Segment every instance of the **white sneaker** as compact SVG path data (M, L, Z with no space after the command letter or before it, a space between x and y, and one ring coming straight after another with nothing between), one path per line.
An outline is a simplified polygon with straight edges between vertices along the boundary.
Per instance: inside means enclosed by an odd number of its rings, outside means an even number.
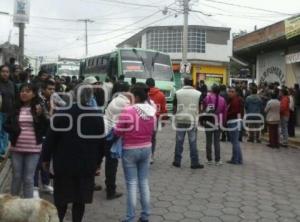
M220 166L224 164L223 163L221 160L215 163L216 166Z
M207 165L212 165L213 163L213 161L207 161Z
M34 187L33 196L34 199L39 199L40 197L39 192L39 188L38 187Z
M42 187L43 192L50 193L48 194L53 194L54 190L52 186L48 185L43 185L43 189Z

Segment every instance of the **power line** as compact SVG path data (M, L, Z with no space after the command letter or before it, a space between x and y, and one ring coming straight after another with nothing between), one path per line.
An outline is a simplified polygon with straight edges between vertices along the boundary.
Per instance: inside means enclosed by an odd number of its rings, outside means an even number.
M106 2L113 4L120 4L129 6L142 7L155 8L159 8L159 6L155 5L143 4L128 2L116 0L112 1L108 0L99 0L97 1L99 2L91 1L86 1L88 2L100 4L101 3L98 1Z
M251 14L247 13L248 18L249 17L258 18L273 17L278 17L278 15L272 14ZM238 15L238 16L242 14L233 14L233 12L232 11L224 10L224 8L222 8L210 5L203 3L201 3L201 6L203 6L214 9L224 12L224 11L232 14L233 15ZM213 12L212 14L214 14Z
M130 24L116 29L112 31L109 31L105 33L104 33L100 35L110 34L124 29L128 27L130 27L139 23L147 19L152 17L157 14L161 12L160 10L159 10L155 12L147 16L146 16L139 20Z
M90 43L90 45L102 43L102 42L117 38L124 35L132 33L132 31L128 31L128 32L123 33L119 35L105 39L100 41L95 41L97 42ZM154 21L146 25L145 24L143 28L147 27L159 22L164 20L174 15L172 14L169 15L160 19ZM136 30L136 31L141 29L139 28L137 29Z
M197 14L196 13L191 16L194 18L195 18L200 21L205 25L207 25L207 22Z
M143 27L138 28L134 30L126 31L128 32L121 33L112 37L98 41L90 43L88 44L90 45L94 45L98 44L114 39L121 37L127 34L131 34L132 32L137 31L144 28L152 25L164 20L174 15L172 14L171 14L167 16L149 23ZM57 50L53 50L45 52L47 53L47 54L55 52L57 52L68 49L74 49L74 47L61 47ZM77 43L77 41L70 44L71 45ZM77 46L80 47L84 47L84 45L80 45L82 46Z
M227 5L237 7L249 9L254 10L267 12L272 13L286 15L291 16L295 14L288 13L272 10L270 10L259 8L248 6L236 4L232 3L224 2L216 0L202 0L204 1L211 2L219 4Z
M213 16L217 15L222 16L229 17L238 18L250 20L264 21L269 22L274 22L274 20L270 20L262 18L248 16L246 15L236 15L230 14L218 13L214 13Z

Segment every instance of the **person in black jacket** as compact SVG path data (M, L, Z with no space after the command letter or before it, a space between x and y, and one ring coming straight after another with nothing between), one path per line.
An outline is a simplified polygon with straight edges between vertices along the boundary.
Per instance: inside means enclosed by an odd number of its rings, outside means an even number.
M75 98L80 98L80 101L76 101L73 105L71 109L57 111L52 118L52 126L47 134L42 153L43 165L44 169L49 171L50 163L53 159L54 189L54 202L57 208L60 221L62 222L65 216L68 204L72 202L72 214L73 222L81 222L83 217L86 203L91 203L93 198L95 175L101 152L101 149L104 149L105 138L104 131L104 122L100 112L96 109L92 107L88 108L88 104L93 96L93 89L85 84L83 89L80 84L75 90ZM79 104L86 107L81 107Z
M10 67L7 65L2 65L4 66L0 66L0 155L4 155L6 152L8 144L8 135L3 128L3 125L6 120L7 114L14 110L15 108L15 87L12 81L10 79L9 81L10 75Z
M206 85L204 80L200 80L198 87L197 85L197 90L201 92L201 94L200 101L202 102L205 98L207 96L208 90L207 85Z

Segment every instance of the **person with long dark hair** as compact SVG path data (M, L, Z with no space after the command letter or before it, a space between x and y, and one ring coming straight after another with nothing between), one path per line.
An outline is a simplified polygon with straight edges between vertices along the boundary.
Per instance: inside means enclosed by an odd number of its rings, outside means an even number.
M37 88L31 84L24 84L20 86L20 92L19 94L20 102L15 112L9 116L5 124L5 128L9 134L11 145L10 149L12 157L12 170L13 174L11 186L11 193L16 196L20 195L21 187L23 187L23 198L33 198L34 178L34 174L40 155L42 146L43 136L46 130L46 119L40 106L37 99Z
M214 144L215 162L216 165L222 165L220 147L220 127L224 124L226 117L227 110L227 106L225 101L223 97L219 95L220 91L220 87L218 85L214 84L212 87L211 93L209 93L206 97L203 102L203 109L207 111L210 110L212 114L216 114L215 119L213 122L207 123L205 124L206 144L206 151L208 164L211 165L212 163L212 143ZM210 126L210 125L214 125L215 126Z
M72 203L72 222L81 222L83 218L85 209L85 204L92 203L95 180L95 175L100 159L101 149L104 149L104 122L99 110L93 107L89 107L89 103L93 96L93 90L91 86L82 84L75 88L74 95L75 102L69 110L57 110L52 117L52 126L47 134L42 153L43 166L46 171L50 171L50 162L53 161L54 189L54 202L57 209L60 222L63 221L69 204Z

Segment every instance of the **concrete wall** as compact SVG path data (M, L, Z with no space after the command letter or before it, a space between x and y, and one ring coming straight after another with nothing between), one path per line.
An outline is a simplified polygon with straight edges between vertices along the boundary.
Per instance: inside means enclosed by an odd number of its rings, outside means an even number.
M283 21L272 25L258 30L245 35L234 39L233 42L233 51L235 52L252 46L257 45L277 39L285 36L285 26Z
M224 62L228 63L230 60L230 56L232 56L232 41L230 33L228 30L217 30L211 29L213 30L206 30L206 52L204 53L188 53L188 60L200 60L207 61ZM142 41L138 44L142 48L147 49L147 32L145 32L138 41ZM168 53L171 57L172 60L182 60L182 53ZM137 47L137 42L132 41L132 42L123 44L123 47Z
M199 60L208 61L225 62L229 62L230 60L230 58L229 58L232 54L231 48L230 44L226 45L210 44L207 43L206 46L206 53L188 53L188 60ZM181 60L182 58L182 53L169 53L171 57L172 60Z
M227 45L230 38L230 32L226 31L216 30L206 30L206 33L207 43L222 45Z

